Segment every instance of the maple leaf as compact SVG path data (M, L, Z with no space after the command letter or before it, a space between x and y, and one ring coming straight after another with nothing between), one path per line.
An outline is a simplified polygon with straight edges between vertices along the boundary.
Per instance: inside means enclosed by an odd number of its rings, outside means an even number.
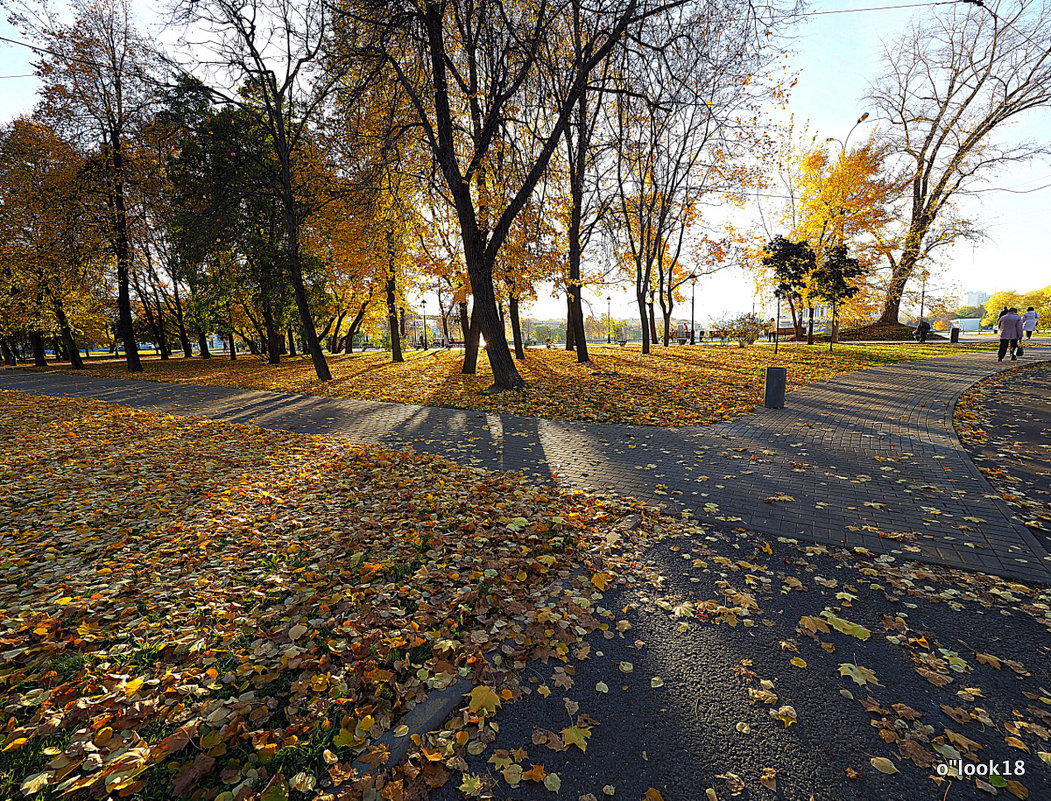
M821 614L831 627L844 634L855 637L860 640L866 640L871 636L871 631L858 624L852 623L826 610L821 613Z
M799 626L805 630L815 633L819 632L824 633L830 633L829 625L822 618L813 616L801 616Z
M462 781L458 789L467 796L472 797L480 795L484 787L481 777L475 774L464 774Z
M852 679L857 685L874 684L879 684L875 674L872 670L852 663L842 663L839 667L839 672L841 676L846 676Z
M501 706L501 701L499 695L491 688L483 685L479 685L469 692L470 700L468 709L472 714L484 710L486 714L490 716L494 714L497 707Z
M591 582L601 591L605 591L609 582L612 577L606 573L596 573L591 576Z
M547 774L543 764L534 764L530 769L522 774L522 778L526 780L542 783Z
M590 727L573 726L566 728L561 731L562 738L566 746L573 745L577 746L582 752L586 750L588 737L589 739L591 735L591 731Z

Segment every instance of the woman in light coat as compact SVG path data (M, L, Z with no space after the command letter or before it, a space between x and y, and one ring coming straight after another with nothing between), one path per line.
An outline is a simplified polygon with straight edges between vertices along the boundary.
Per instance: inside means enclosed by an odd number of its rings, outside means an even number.
M1032 335L1035 331L1037 327L1037 322L1039 315L1031 305L1022 316L1022 324L1026 339L1031 339Z

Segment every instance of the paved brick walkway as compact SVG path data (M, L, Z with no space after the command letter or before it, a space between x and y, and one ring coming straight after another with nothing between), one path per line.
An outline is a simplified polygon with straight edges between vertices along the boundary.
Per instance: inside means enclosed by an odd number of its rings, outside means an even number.
M1051 582L1051 558L1027 530L1012 521L1009 508L996 496L961 447L952 428L952 411L958 396L978 379L1011 366L996 363L988 353L975 353L865 370L791 392L785 410L761 410L728 424L677 429L585 424L427 407L289 395L257 391L19 371L0 371L0 389L95 398L117 403L296 431L343 436L354 442L377 442L445 455L462 464L517 471L570 486L614 491L776 536L863 547L892 556L990 572L1029 581ZM1026 361L1051 358L1040 348L1029 352Z

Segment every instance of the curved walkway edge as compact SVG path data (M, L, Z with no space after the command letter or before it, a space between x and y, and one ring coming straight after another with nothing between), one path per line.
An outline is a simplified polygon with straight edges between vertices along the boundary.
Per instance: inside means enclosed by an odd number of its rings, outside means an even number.
M886 558L908 559L1051 584L1051 557L992 490L959 443L952 426L953 407L961 394L978 380L1016 365L997 364L988 353L973 353L864 370L791 392L784 410L760 409L736 421L708 427L668 428L586 424L440 408L282 394L260 391L13 370L0 371L0 388L54 396L90 397L128 406L258 425L269 428L344 437L354 443L377 443L439 454L462 464L500 470L516 470L566 486L611 491L764 534L867 549ZM1051 359L1042 348L1030 351L1023 364Z

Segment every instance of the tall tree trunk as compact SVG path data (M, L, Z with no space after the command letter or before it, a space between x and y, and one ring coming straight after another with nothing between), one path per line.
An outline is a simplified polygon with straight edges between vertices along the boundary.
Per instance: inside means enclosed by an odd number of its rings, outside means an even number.
M651 291L648 302L648 314L649 318L648 322L650 330L651 341L655 343L658 341L658 336L656 327L653 295ZM665 345L667 345L667 341L665 339Z
M157 350L160 355L162 360L166 360L168 356L164 342L164 332L162 323L152 307L147 293L136 278L135 281L135 288L141 304L143 312L146 318L146 322L153 335Z
M448 316L449 318L449 310L447 310L443 303L440 286L436 286L436 292L437 296L442 329L444 341L447 343L450 338Z
M480 320L477 314L477 305L470 314L470 320L465 338L464 362L461 370L461 374L477 374L477 363L480 347L480 339L481 335Z
M229 357L231 361L235 361L237 359L235 338L235 332L232 313L229 300L228 299L226 304L227 318L227 322L229 334Z
M295 298L300 318L305 351L310 355L317 376L320 381L331 381L331 373L317 337L309 305L309 301L302 273L300 246L300 238L299 221L296 216L289 159L285 157L282 172L286 219L288 264L292 280Z
M7 366L16 367L17 365L17 357L15 349L8 341L7 337L0 337L0 352L2 352L4 361Z
M468 311L468 305L466 300L459 302L459 316L461 331L461 337L466 345L466 343L470 326L470 319Z
M293 327L290 325L287 330L288 346L288 352L290 357L295 357L297 354Z
M807 345L813 345L814 316L815 312L814 306L808 304L809 315L808 316Z
M525 357L519 315L519 302L517 297L512 294L509 298L509 312L515 356L522 361Z
M346 316L346 311L341 311L338 316L331 331L330 345L329 349L330 353L338 353L339 331Z
M662 311L662 314L664 330L664 346L669 346L670 332L671 311Z
M576 324L575 320L576 312L571 293L567 286L567 296L566 333L565 350L570 351L575 350L576 342Z
M161 360L168 360L170 357L170 351L167 341L167 333L164 321L164 306L154 289L154 297L157 319L157 328L159 336L158 346L160 350L160 356Z
M185 322L177 280L173 280L173 292L179 340L184 353L184 358L192 358L192 348Z
M570 176L571 205L568 238L569 274L567 284L567 349L576 347L578 363L586 363L590 361L584 323L581 286L581 274L582 246L580 238L581 234L581 218L583 205L585 160L587 143L587 138L582 128L586 122L586 99L582 94L576 107L579 128L577 132L578 138L574 164ZM570 137L568 125L565 136Z
M492 279L493 265L484 262L479 241L471 248L465 241L465 248L475 303L472 319L472 327L477 322L478 334L485 337L487 354L494 379L493 390L502 391L522 388L525 384L516 367L508 346L504 326L500 316Z
M211 354L209 350L206 333L202 332L198 332L198 342L200 353L202 359L211 359Z
M569 286L567 290L567 302L571 312L567 317L567 349L570 338L570 332L572 329L572 341L577 353L578 363L586 363L590 361L584 323L584 317L582 305L582 295L580 281L580 254L579 243L577 248L570 247L570 271Z
M385 287L385 294L388 316L388 325L393 363L404 363L401 339L401 325L404 321L403 315L400 324L396 300L396 280L393 262L393 253L389 253L390 259Z
M264 290L262 301L262 315L265 332L265 343L269 364L279 364L282 350L282 342L277 327L272 305L268 295Z
M123 144L119 134L115 131L110 134L108 166L112 175L109 194L110 210L112 215L114 252L117 270L118 295L117 299L119 333L124 345L128 372L139 372L143 370L139 356L135 335L130 296L130 278L132 263L132 256L129 238L124 181L124 163Z
M152 293L155 309L155 316L151 315L149 309L150 303L149 292L145 291L145 286L141 287L136 279L135 287L147 316L149 324L154 333L158 352L162 361L170 358L170 352L167 345L164 321L164 306L158 295L155 282ZM144 249L147 271L157 281L150 249L147 245Z
M77 345L62 304L59 298L53 298L52 305L56 319L59 325L61 336L64 342L65 348L68 353L72 368L80 370L85 368L79 353Z
M349 328L345 342L345 354L353 354L353 340L358 331L358 329L361 324L369 304L369 300L365 300L360 306L358 311L352 321Z
M892 271L891 278L884 304L884 308L878 321L879 325L891 325L899 323L900 306L906 285L918 261L917 253L908 247L902 254L900 260L892 264Z
M38 331L30 331L29 334L31 348L35 367L43 367L47 366L45 351L42 332Z
M791 294L787 294L787 298L792 319L793 331L794 331L793 338L800 341L804 335L804 329L801 314L801 308L798 314ZM779 321L776 323L779 325Z
M650 327L650 322L647 316L647 304L645 294L637 294L637 301L640 315L642 339L642 354L650 354L651 350Z

